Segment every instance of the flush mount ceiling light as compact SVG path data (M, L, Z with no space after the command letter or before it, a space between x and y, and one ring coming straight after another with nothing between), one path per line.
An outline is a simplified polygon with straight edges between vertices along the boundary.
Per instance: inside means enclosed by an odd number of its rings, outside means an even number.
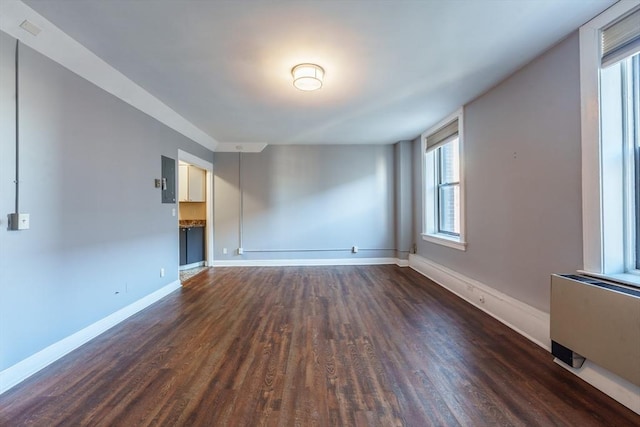
M293 83L296 88L303 91L313 91L321 88L323 83L324 69L316 64L305 63L294 66L291 71L293 78Z

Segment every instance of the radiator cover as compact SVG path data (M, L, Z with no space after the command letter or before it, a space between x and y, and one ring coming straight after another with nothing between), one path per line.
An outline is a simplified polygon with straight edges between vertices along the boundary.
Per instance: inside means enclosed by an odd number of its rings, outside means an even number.
M551 299L550 332L551 340L640 387L640 291L584 276L572 275L551 275Z

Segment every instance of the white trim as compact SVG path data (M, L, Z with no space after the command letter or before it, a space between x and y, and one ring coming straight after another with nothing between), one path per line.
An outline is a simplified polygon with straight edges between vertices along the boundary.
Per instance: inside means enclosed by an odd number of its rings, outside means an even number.
M16 0L2 0L2 14L0 14L0 29L23 43L97 86L206 148L214 151L219 143L215 139L203 131L103 60L25 4ZM25 19L34 24L42 30L36 37L19 27Z
M583 251L584 270L592 272L604 272L604 263L602 247L603 243L602 192L601 172L602 171L600 141L599 80L600 61L600 29L635 7L640 4L640 0L622 0L614 5L581 27L579 32L580 38L580 88L581 92L582 178Z
M465 147L464 114L464 107L461 107L456 113L458 117L459 153L459 161L460 197L460 229L459 242L464 245L466 251L466 182L465 178L466 174L465 159Z
M567 365L555 357L554 362L556 363L606 394L618 402L640 415L640 387L587 360L586 360L581 368L573 368Z
M396 259L396 265L398 265L400 267L409 267L410 265L409 260L407 259Z
M179 271L187 270L189 269L201 267L208 265L206 261L200 261L198 262L189 264L181 265L179 267Z
M402 267L409 266L408 260L403 260L396 258L357 258L353 259L345 258L343 259L274 259L252 260L218 260L213 262L213 267L240 267L285 266L326 266L349 265L383 265L394 264Z
M456 249L460 250L465 251L467 243L456 239L447 238L443 235L437 234L439 235L433 234L422 234L422 239L429 242L434 243Z
M584 270L595 271L601 271L603 263L601 252L602 235L601 230L602 224L600 195L601 197L599 129L599 71L600 58L597 50L600 26L593 26L594 21L599 19L601 15L580 28L580 77L581 99L581 124L582 146L581 152L582 176L583 247Z
M209 171L213 171L213 163L203 159L190 153L180 149L178 149L178 159L196 166Z
M550 352L550 318L549 314L500 292L486 285L447 268L423 257L413 254L409 256L410 267L432 280L506 325L538 345ZM587 360L581 369L571 368L561 362L556 362L585 381L640 415L640 388L597 365Z
M503 293L484 284L418 255L411 254L409 257L410 267L457 295L545 349L550 350L550 340L549 333L550 327L549 314L533 307Z
M205 225L205 265L212 265L215 251L214 248L215 239L214 220L214 208L213 204L214 198L214 190L213 179L214 181L213 169L209 170L206 170L206 185L207 195L205 205L206 222Z
M74 350L106 331L181 287L180 281L176 280L160 289L115 312L100 320L69 336L49 346L27 358L0 372L0 395L37 372Z

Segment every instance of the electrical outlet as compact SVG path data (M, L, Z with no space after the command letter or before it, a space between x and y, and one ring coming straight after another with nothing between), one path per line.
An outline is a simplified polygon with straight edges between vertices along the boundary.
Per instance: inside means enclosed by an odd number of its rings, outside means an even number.
M227 248L223 248L222 253L226 255L228 252Z
M160 277L164 277L165 275L165 270L164 268L160 268Z
M357 247L359 246L353 246L352 249L352 253L358 253L359 248Z
M237 252L238 254L239 255L243 255L244 251L243 248L238 248Z
M172 208L172 216L175 217L176 215L176 209L174 208Z

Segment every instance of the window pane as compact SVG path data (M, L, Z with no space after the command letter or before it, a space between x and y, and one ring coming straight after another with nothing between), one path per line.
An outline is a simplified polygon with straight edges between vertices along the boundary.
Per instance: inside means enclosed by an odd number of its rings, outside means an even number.
M459 184L448 185L440 186L439 191L439 232L457 235L460 233L460 219L459 215L460 193Z
M633 159L635 168L635 189L635 206L635 253L632 257L635 261L635 268L640 270L640 54L636 54L631 59L631 70L632 74L631 81L631 101L632 115L631 119L632 123L629 124L629 132L633 142L633 150L635 159ZM633 218L628 220L632 222Z
M440 162L439 168L440 172L440 183L446 183L459 182L459 139L455 137L455 139L446 144L438 149Z
M636 208L635 213L636 221L636 270L640 270L640 139L636 133L637 143L635 152L636 160Z

